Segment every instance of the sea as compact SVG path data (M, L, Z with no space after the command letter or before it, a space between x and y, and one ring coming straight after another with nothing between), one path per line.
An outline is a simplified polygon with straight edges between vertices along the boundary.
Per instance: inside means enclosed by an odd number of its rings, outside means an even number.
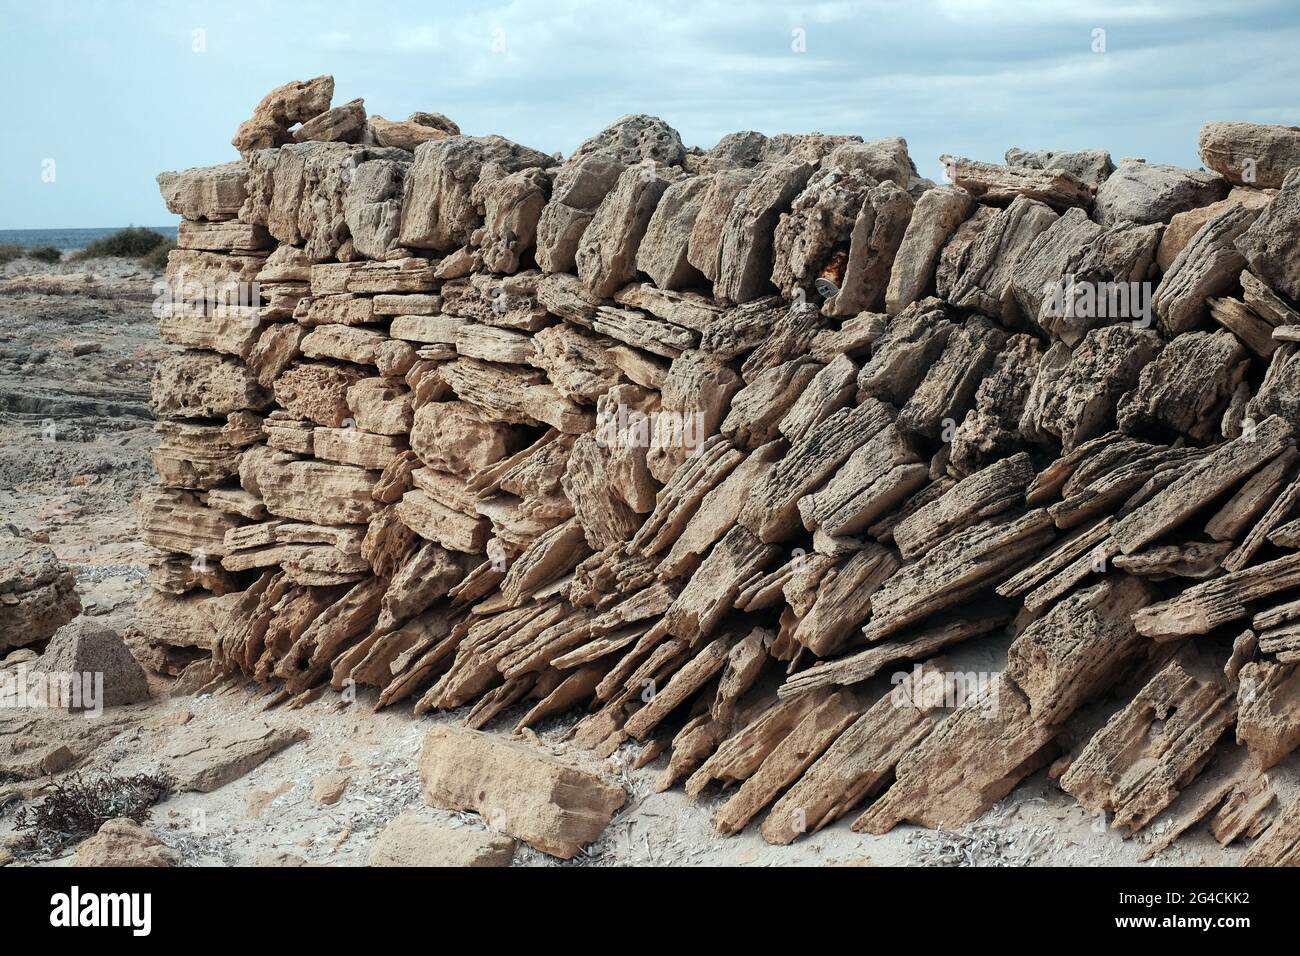
M16 245L26 248L52 246L63 252L75 251L86 247L90 242L113 234L124 227L111 228L51 229L34 229L0 230L0 245ZM168 239L176 240L177 234L177 225L146 227L158 232Z

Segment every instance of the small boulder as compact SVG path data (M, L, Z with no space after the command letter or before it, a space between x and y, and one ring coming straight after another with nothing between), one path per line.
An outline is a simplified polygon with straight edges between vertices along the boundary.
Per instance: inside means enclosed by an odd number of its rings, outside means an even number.
M333 805L339 802L350 783L350 777L340 772L329 772L317 778L312 789L312 798L319 804L325 806Z
M380 834L370 853L368 865L379 867L501 867L510 866L517 842L505 836L468 829L452 829L423 818L417 812L406 812L392 820Z
M180 862L179 854L144 827L126 818L106 820L96 835L78 845L71 864L77 867L161 867L177 866Z
M1205 165L1235 184L1263 188L1279 188L1290 170L1300 165L1300 127L1217 121L1205 124L1200 131L1199 144L1201 158Z
M1097 191L1094 209L1094 219L1108 229L1128 220L1137 224L1168 223L1175 214L1206 205L1225 198L1229 190L1229 182L1217 174L1162 164L1149 164L1141 161L1125 160L1105 181Z
M252 117L242 123L231 142L243 155L255 150L280 146L290 141L289 131L294 125L305 122L329 110L334 90L334 78L327 75L304 81L294 81L283 85L266 94L255 109Z
M432 730L424 741L419 766L425 797L432 806L455 810L470 810L479 813L489 825L517 837L537 849L565 860L573 857L580 848L598 837L627 798L623 788L589 771L582 770L532 746L478 731L445 727Z
M414 113L405 121L393 121L378 115L371 116L368 121L369 135L376 145L403 149L413 153L419 144L432 140L443 139L460 134L459 127L444 115L435 113Z
M47 545L19 537L0 535L0 652L46 640L59 628L80 613L81 603L77 593L75 576Z
M145 673L121 637L113 630L100 623L81 617L63 626L55 633L35 669L50 674L94 675L96 682L102 674L102 699L91 702L83 701L81 705L112 706L135 703L149 699L150 693Z
M316 141L354 143L360 140L366 125L366 113L363 100L358 98L340 106L327 110L305 122L293 132L293 139L300 143Z

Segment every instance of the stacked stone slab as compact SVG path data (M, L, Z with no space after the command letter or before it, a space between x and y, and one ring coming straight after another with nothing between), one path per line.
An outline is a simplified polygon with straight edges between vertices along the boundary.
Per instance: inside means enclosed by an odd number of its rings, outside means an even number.
M901 139L737 133L702 152L654 116L626 116L560 160L496 136L464 137L446 117L367 118L360 100L332 108L328 77L273 90L236 137L242 161L159 177L170 208L185 218L166 278L174 290L202 280L162 314L162 337L178 347L154 380L160 487L145 500L141 536L158 551L142 623L161 642L206 648L221 668L276 685L278 700L297 707L328 689L370 685L377 708L405 702L418 713L462 708L475 729L510 711L519 729L572 713L571 739L602 754L640 741L639 764L666 755L661 787L732 788L715 821L728 834L759 818L765 839L784 844L854 811L859 829L880 833L902 821L951 826L972 820L1038 768L1128 835L1162 819L1175 836L1203 819L1224 843L1263 832L1278 811L1264 771L1300 744L1297 530L1300 408L1300 188L1295 129L1211 123L1203 137L1204 172L1083 153L1011 151L1004 166L945 156L948 184L920 179ZM1004 631L1013 638L1005 671L963 699L943 651ZM224 305L230 283L257 283L247 303ZM1210 765L1229 770L1210 793L1202 783ZM891 670L908 675L891 690L872 678Z

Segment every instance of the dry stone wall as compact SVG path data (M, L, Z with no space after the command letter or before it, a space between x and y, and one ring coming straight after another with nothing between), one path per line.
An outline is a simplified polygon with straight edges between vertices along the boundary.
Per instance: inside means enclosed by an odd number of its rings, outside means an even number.
M666 757L660 787L728 788L715 820L725 834L759 823L766 839L784 844L850 813L857 829L880 833L903 821L951 827L973 819L1037 769L1128 835L1167 818L1153 852L1203 818L1223 842L1260 835L1259 861L1294 860L1300 804L1279 813L1265 773L1300 742L1300 529L1300 453L1300 129L1211 122L1202 132L1203 171L1111 158L1105 152L1010 151L1003 166L944 156L948 184L920 178L901 138L735 133L702 152L654 116L625 116L562 160L498 136L466 137L441 114L369 118L360 100L331 108L333 79L323 77L273 90L233 139L242 160L158 177L168 208L184 218L160 310L160 335L176 347L153 381L159 486L144 499L140 535L155 551L143 624L176 669L198 654L272 686L287 706L368 684L377 707L463 709L475 729L510 710L520 728L572 713L571 739L602 754L639 742L639 764ZM1006 670L973 683L945 663L944 650L1000 632L1012 637ZM1179 799L1212 766L1220 772L1212 793Z

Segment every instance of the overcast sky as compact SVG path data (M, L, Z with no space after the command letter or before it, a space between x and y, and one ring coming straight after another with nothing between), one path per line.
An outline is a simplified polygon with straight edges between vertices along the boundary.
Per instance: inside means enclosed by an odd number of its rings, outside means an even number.
M1108 148L1113 154L1195 166L1198 127L1216 118L1300 125L1300 5L1294 0L1150 0L1126 3L1042 0L906 0L807 3L695 0L484 2L360 2L103 0L0 0L0 89L4 89L4 148L0 150L0 228L109 227L174 223L157 195L156 172L237 159L229 138L266 91L289 80L330 73L336 77L335 104L363 96L369 111L398 120L417 110L443 111L468 134L497 133L548 152L570 152L585 138L625 113L661 115L692 145L707 147L728 131L855 133L869 138L903 134L922 174L936 179L944 151L999 162L1006 148Z

